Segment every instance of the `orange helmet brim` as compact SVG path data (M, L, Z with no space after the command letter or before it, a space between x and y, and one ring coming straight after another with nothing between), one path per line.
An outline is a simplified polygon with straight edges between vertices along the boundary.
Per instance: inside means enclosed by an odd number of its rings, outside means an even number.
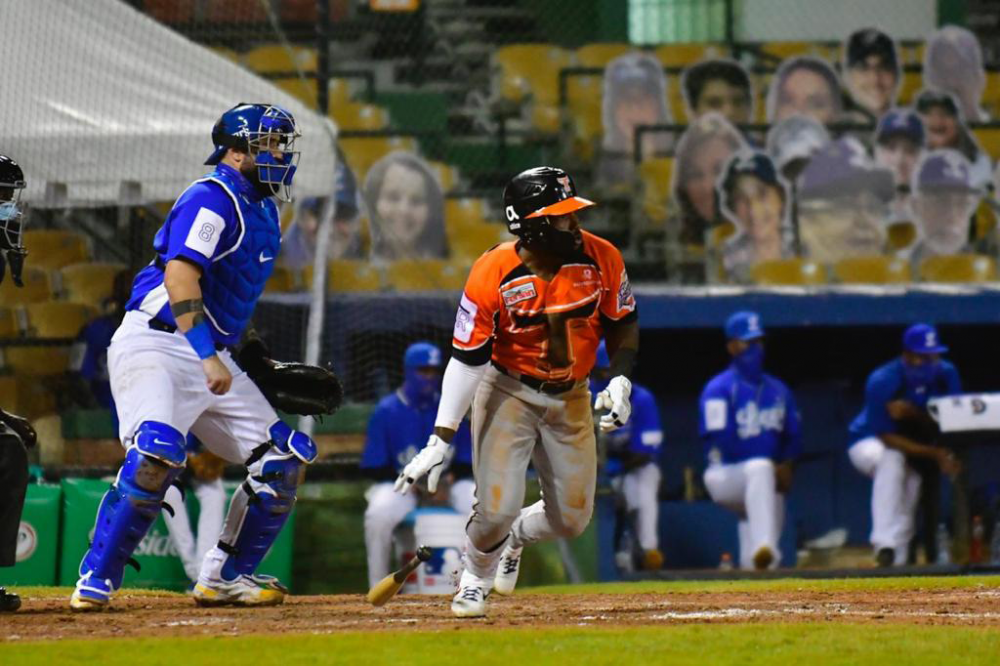
M597 204L581 197L574 196L562 200L538 210L526 216L526 218L533 218L545 216L556 216L565 215Z

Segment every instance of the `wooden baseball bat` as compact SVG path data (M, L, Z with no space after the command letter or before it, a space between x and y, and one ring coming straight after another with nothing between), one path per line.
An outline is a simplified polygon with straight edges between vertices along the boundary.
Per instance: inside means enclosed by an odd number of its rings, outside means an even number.
M376 607L382 606L395 595L412 572L422 563L430 559L431 549L425 546L420 546L417 550L415 556L408 561L404 566L397 571L388 575L378 582L368 591L367 600Z

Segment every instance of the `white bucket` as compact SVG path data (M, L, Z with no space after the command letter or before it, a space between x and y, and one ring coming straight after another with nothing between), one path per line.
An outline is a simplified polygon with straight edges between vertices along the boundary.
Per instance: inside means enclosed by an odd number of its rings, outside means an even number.
M453 511L438 509L421 509L416 512L413 532L417 546L428 546L432 552L431 558L417 569L417 594L450 594L454 592L461 567L461 555L464 545L467 517Z

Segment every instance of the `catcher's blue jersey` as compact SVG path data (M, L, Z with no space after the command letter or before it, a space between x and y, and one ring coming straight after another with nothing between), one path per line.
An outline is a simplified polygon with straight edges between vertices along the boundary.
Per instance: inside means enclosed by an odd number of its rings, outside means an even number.
M778 462L796 458L801 452L800 418L793 396L785 384L773 376L764 374L761 383L751 383L744 379L735 368L731 367L707 383L701 396L699 432L705 444L709 462L736 463L753 458L768 458Z
M430 400L420 407L408 403L401 389L381 399L369 422L365 446L360 466L364 469L392 468L398 473L424 447L433 431L438 409L438 399ZM463 421L454 438L455 453L452 463L471 465L472 459L470 430L467 422Z
M220 163L215 171L196 181L183 192L154 238L156 259L138 273L133 283L132 295L126 306L126 310L140 310L170 325L174 322L163 280L166 263L174 259L182 258L200 267L203 272L200 281L206 316L210 323L214 340L218 343L232 345L238 342L272 271L280 249L281 237L280 225L276 204L268 197L264 197L236 170Z

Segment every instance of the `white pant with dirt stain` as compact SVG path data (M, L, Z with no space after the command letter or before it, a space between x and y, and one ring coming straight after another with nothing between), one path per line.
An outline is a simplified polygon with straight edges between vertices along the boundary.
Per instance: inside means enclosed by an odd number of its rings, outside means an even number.
M364 523L369 583L371 587L391 572L391 557L393 533L396 527L403 521L407 514L417 508L418 501L417 493L413 492L403 495L393 491L394 482L381 482L372 486L366 493L368 503L364 517ZM466 517L471 513L474 501L475 485L471 479L460 479L452 484L449 489L449 503L455 511Z
M907 464L905 455L899 451L888 447L877 437L872 436L858 441L848 449L849 458L858 471L873 479L871 504L872 520L871 543L876 552L884 547L894 550L894 565L905 565L908 560L909 544L915 532L915 516L920 493L921 479L917 471Z
M741 569L754 569L753 556L760 549L767 546L774 555L770 568L777 568L781 558L778 544L783 527L785 512L784 495L777 492L775 465L772 460L765 458L753 458L739 463L725 464L711 464L704 473L704 482L713 501L735 512L739 516L738 533Z

